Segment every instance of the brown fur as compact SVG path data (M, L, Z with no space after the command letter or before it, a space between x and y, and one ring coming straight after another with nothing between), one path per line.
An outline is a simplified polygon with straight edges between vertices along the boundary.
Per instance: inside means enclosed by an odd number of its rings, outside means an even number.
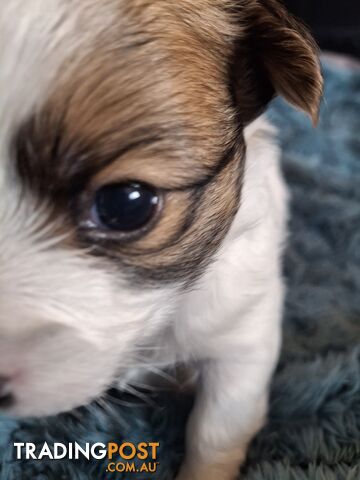
M261 112L274 94L279 93L294 105L310 114L316 121L322 85L316 49L309 35L275 0L196 0L167 1L163 0L109 0L115 11L113 28L95 33L93 45L69 59L44 106L20 128L14 142L17 158L18 171L40 198L47 198L69 222L69 228L77 232L75 240L80 247L91 245L95 254L118 259L124 269L142 279L163 280L191 280L201 272L221 243L239 206L246 151L241 129ZM95 190L108 183L129 181L147 182L159 190L163 207L149 229L130 239L117 234L89 231L83 228ZM95 14L101 14L91 2Z

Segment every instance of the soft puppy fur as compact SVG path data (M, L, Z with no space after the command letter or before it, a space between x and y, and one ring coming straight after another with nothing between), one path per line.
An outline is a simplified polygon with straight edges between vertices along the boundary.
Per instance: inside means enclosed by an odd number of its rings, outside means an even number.
M190 365L198 372L197 399L188 427L187 455L178 478L182 480L233 480L246 454L247 444L262 425L266 415L268 384L278 356L284 287L281 275L281 253L286 236L287 194L279 170L277 149L271 140L273 132L263 119L254 122L274 95L280 94L316 121L323 86L316 48L308 32L275 0L38 0L13 0L0 5L0 349L0 407L9 415L49 415L74 408L102 395L113 383L133 388L145 372L155 373L178 364ZM135 185L147 186L156 197L156 205L144 225L130 231L105 226L96 215L98 193L109 187Z

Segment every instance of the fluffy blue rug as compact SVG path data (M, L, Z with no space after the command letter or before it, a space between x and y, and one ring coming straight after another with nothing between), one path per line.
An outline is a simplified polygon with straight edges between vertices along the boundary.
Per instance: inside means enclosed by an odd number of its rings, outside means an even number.
M285 268L289 286L284 327L284 345L280 364L272 386L270 421L253 443L241 479L250 480L360 480L360 188L360 71L342 70L325 65L326 93L319 129L313 130L303 115L296 113L278 99L269 111L272 121L279 127L285 173L293 194L291 233ZM122 407L116 399L102 407L97 405L45 421L16 422L5 419L0 420L0 480L105 480L114 478L135 479L134 474L112 476L106 473L106 463L79 461L38 462L14 461L13 441L40 443L68 442L149 441L161 441L160 468L152 478L170 480L181 459L185 421L192 399L161 394L152 399L158 404L155 408L144 405ZM137 475L136 480L149 480L149 475Z

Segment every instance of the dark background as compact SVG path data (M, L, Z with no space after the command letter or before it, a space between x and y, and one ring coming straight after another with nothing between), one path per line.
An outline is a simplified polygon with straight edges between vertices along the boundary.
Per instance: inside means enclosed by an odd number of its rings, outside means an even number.
M322 49L344 53L360 57L360 0L284 0L284 2L291 11L305 22L309 26L320 45Z

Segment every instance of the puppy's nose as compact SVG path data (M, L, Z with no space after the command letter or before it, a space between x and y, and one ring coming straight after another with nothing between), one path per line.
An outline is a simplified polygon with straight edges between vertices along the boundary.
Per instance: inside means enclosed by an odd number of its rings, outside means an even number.
M5 409L10 407L15 403L15 399L11 391L10 383L10 379L8 377L2 376L0 374L0 409Z

